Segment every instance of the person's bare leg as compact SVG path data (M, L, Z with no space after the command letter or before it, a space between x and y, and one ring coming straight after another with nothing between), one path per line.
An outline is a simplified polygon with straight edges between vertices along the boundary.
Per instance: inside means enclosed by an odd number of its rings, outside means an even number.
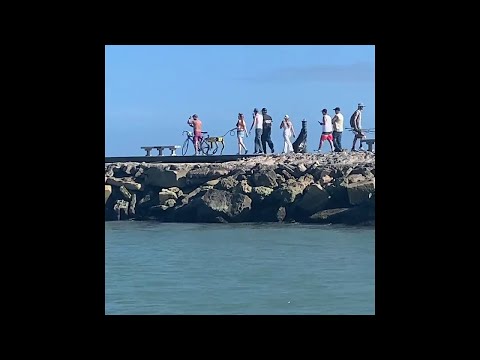
M329 145L330 143L331 151L333 152L334 151L334 147L333 142L332 140L328 139Z
M238 138L238 154L241 154L241 147L242 149L241 142L241 138Z
M319 153L321 150L322 145L324 141L325 140L320 140L319 146L318 149Z
M243 141L243 138L240 138L240 142L242 147L243 147L245 155L246 153L247 155L247 149Z

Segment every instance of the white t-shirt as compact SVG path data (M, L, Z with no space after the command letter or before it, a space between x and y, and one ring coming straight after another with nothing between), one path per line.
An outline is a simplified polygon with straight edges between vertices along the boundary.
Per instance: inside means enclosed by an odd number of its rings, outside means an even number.
M328 115L324 115L323 118L323 128L322 132L333 132L332 121L331 117Z
M342 114L340 113L337 114L331 119L336 121L332 121L334 131L341 132L343 131L344 127L343 122L344 124L344 118Z
M255 129L263 129L263 115L259 113L258 112L255 116L256 121L255 124Z

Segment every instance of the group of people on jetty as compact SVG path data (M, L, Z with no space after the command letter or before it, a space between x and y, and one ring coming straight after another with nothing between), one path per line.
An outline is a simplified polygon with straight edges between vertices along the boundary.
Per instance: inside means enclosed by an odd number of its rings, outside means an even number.
M254 107L253 114L253 120L248 133L244 113L238 113L238 119L236 126L238 145L238 154L242 154L242 149L246 155L248 151L243 139L251 135L252 129L255 129L254 150L254 154L267 154L267 143L271 153L274 153L274 145L271 139L271 134L273 121L266 108L262 108L261 113ZM321 151L322 145L324 141L329 142L331 152L340 152L345 151L342 146L341 141L344 128L344 117L339 107L334 107L335 114L332 118L328 113L327 109L322 109L322 121L318 121L322 128L319 144L317 151ZM362 129L362 112L365 106L363 103L358 103L358 107L351 116L350 121L350 129L354 134L354 138L351 151L357 151L355 148L357 141L366 138L365 132ZM292 143L290 139L296 137L295 130L289 115L285 115L280 125L280 129L283 129L283 133L284 145L282 154L286 154L294 151ZM199 143L202 139L202 122L196 113L189 118L187 122L194 130L195 155L200 155ZM362 142L359 141L360 145L358 150L362 150Z

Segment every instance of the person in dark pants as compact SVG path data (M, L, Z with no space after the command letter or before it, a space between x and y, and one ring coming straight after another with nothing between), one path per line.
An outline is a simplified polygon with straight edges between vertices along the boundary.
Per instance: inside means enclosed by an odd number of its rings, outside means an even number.
M262 111L263 119L263 130L261 140L263 151L265 155L267 153L267 149L266 145L268 142L268 145L271 151L271 153L274 153L274 147L273 143L271 139L271 135L272 125L273 121L270 115L267 114L267 109L263 107Z
M343 130L343 124L344 120L343 116L340 112L340 109L341 108L337 107L333 110L335 111L335 115L332 119L333 129L333 142L335 150L333 151L338 152L339 152L343 151L341 143L342 134Z
M253 120L252 125L249 131L249 135L254 127L255 127L255 139L254 143L255 145L254 150L254 154L259 154L263 153L261 141L262 132L263 128L263 116L258 112L257 108L254 109Z

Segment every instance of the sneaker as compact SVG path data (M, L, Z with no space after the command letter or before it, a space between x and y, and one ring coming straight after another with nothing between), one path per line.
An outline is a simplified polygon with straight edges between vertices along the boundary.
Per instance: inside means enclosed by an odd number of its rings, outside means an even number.
M248 150L245 150L245 155L248 154Z

